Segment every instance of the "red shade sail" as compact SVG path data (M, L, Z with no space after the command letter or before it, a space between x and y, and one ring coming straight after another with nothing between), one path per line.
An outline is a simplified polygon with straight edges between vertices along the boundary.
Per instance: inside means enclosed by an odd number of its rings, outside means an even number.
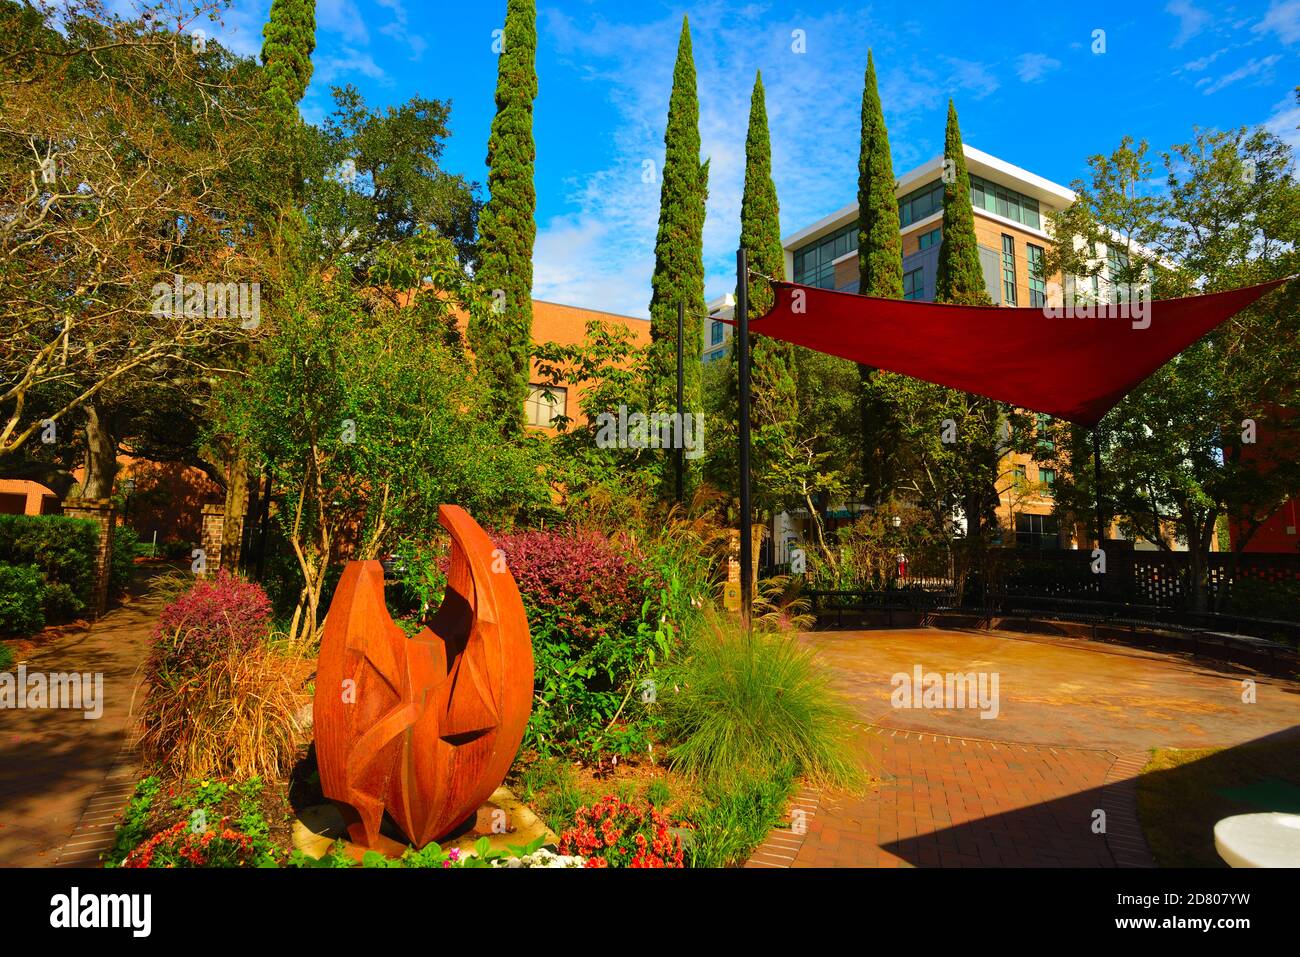
M1286 280L1282 279L1227 292L1120 307L1101 306L1112 314L1089 317L1049 315L1045 309L945 305L869 297L774 281L775 305L765 316L750 321L751 332L1092 427L1126 394L1182 350ZM1114 314L1123 307L1127 317Z

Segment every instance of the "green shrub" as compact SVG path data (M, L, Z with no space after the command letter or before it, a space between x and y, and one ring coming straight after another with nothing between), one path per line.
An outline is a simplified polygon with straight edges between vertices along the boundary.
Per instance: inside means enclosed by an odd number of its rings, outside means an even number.
M753 778L773 777L785 770L831 786L858 783L863 773L851 754L851 708L835 690L811 653L791 635L756 631L749 638L731 621L713 618L691 640L687 655L662 671L657 687L670 758L676 768L711 785L730 787Z
M93 593L99 530L93 521L59 516L0 515L0 562L16 565L36 565L44 574L46 582L67 585L82 604L89 604Z
M66 622L75 619L85 611L86 607L69 585L55 582L45 584L43 604L46 620L50 622Z
M114 528L113 543L109 573L109 595L118 599L127 593L131 585L135 559L141 552L141 544L137 533L132 527L120 523Z
M46 623L44 606L45 586L41 570L31 565L0 565L0 634L14 636L25 636L39 631Z
M6 671L12 666L15 656L13 649L7 644L0 642L0 671Z
M762 843L773 827L783 822L786 806L794 787L792 774L788 766L767 777L746 776L726 786L710 786L705 789L702 800L687 812L686 816L694 829L688 844L688 860L691 867L714 868L737 866L747 860L754 849Z

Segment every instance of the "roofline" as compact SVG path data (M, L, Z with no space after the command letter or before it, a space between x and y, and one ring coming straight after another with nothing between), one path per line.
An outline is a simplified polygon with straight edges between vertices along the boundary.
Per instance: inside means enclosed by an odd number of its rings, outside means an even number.
M976 175L993 174L1014 180L1021 192L1034 198L1047 201L1055 205L1067 205L1075 200L1075 193L1070 189L964 143L963 152L969 168L974 166ZM858 214L858 204L854 202L782 239L782 246L788 251L821 234L846 225ZM906 194L916 185L942 169L942 156L936 156L903 174L896 180L894 192L896 198Z
M532 302L591 313L617 318L649 323L651 320L647 317L641 317L615 313L605 310L558 302L533 298Z

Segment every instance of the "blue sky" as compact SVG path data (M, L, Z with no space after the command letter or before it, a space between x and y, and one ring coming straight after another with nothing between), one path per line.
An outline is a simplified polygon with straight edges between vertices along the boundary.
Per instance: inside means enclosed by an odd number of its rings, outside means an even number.
M732 288L749 98L756 68L764 72L783 235L806 225L855 199L859 105L867 48L873 48L898 176L941 151L947 99L955 98L966 143L1063 184L1085 175L1088 155L1112 150L1125 134L1147 139L1157 151L1189 138L1194 128L1264 124L1299 147L1300 112L1291 89L1300 81L1300 0L1258 0L1217 7L1208 0L1073 4L908 2L864 4L828 2L752 3L583 0L538 1L540 93L536 105L538 220L535 297L644 317L648 301L660 187L642 181L645 160L662 163L664 126L681 16L691 16L700 100L703 154L711 159L711 184L705 233L706 291L710 298ZM329 86L352 82L372 105L399 104L415 94L454 101L445 167L483 183L496 73L492 32L501 26L506 0L318 0L315 74L302 113L317 121L330 109ZM270 0L234 0L220 35L239 52L256 53ZM1105 31L1105 52L1093 53L1096 30ZM795 52L794 31L804 31L805 52Z

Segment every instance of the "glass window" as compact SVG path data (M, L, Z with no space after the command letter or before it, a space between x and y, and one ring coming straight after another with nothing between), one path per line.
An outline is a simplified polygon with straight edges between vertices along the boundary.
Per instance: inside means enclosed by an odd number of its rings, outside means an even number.
M1012 306L1017 304L1016 272L1015 261L1014 237L1003 233L1002 238L1002 252L1003 292L1004 304Z
M1053 469L1043 468L1039 467L1039 474L1040 483L1044 486L1043 490L1043 494L1050 497L1054 495L1054 484L1056 480L1056 471Z
M924 282L923 269L916 269L905 273L903 278L904 298L908 300L920 300L924 294Z
M1044 248L1026 243L1026 254L1029 277L1030 305L1035 308L1046 306L1046 284L1043 270Z
M940 244L942 233L942 228L937 228L924 234L919 237L919 249L923 250Z
M550 427L558 416L566 415L567 399L567 388L532 383L526 405L526 417L528 426Z
M854 222L797 250L794 255L794 281L801 284L826 288L834 288L834 273L833 264L836 259L855 251L858 245L858 224Z
M722 322L714 321L711 324L710 344L715 346L723 342L725 326Z

